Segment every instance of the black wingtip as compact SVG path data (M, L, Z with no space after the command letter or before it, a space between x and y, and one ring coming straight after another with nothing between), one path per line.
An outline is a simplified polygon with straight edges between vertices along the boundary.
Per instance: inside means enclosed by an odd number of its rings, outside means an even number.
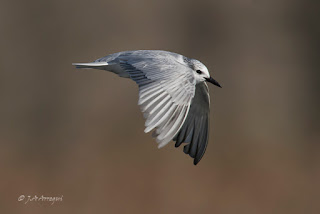
M193 164L196 166L199 162L201 160L194 159Z
M175 148L179 147L182 143L183 142L178 142L178 140L175 144Z

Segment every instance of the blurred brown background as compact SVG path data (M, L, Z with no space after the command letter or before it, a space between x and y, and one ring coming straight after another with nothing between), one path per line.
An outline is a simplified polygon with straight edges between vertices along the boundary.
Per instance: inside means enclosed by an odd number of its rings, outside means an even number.
M319 5L296 0L225 0L204 1L168 0L155 1L139 0L108 1L96 0L16 1L2 0L0 11L0 165L1 169L0 196L0 213L156 213L210 213L281 214L320 213L320 167L319 144L320 140L319 62L316 52L319 48ZM213 77L223 85L222 89L210 85L211 99L213 104L210 117L210 141L205 156L197 166L193 166L192 159L183 153L181 148L175 149L172 143L159 151L151 134L144 134L144 120L137 104L138 89L134 82L104 71L76 70L71 62L86 62L115 52L136 49L160 49L176 52L201 61L207 66ZM18 202L19 195L32 196L63 196L63 202L52 204L45 202Z

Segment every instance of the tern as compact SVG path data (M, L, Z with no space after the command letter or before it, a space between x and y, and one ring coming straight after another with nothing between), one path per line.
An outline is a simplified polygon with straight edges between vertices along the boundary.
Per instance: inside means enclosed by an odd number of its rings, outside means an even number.
M72 63L78 68L106 70L114 73L122 77L131 79L137 83L139 87L139 99L138 103L146 120L145 125L145 133L149 132L154 129L152 135L156 140L160 149L171 141L175 141L175 147L179 147L182 143L186 143L183 150L187 154L194 158L194 165L198 164L205 152L208 143L209 131L209 121L210 101L209 90L206 81L221 88L219 83L211 77L207 68L204 64L195 59L189 58L179 54L160 50L137 50L133 51L125 51L112 54L98 59L93 62L85 63Z

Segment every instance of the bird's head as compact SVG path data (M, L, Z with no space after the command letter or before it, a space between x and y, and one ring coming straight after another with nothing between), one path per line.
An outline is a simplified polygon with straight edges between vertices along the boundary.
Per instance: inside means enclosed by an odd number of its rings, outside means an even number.
M197 60L193 59L192 58L191 62L193 66L194 74L196 81L196 83L198 83L206 81L211 83L221 88L220 84L210 76L209 72L207 68L204 64Z

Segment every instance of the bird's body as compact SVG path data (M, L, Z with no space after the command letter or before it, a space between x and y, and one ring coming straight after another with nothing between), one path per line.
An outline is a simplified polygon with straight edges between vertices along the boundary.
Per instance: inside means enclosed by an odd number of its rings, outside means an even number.
M117 74L122 77L130 78L136 82L139 86L139 104L146 120L145 127L146 125L145 133L155 129L153 135L159 144L159 148L164 146L172 140L176 141L176 148L183 143L188 143L184 148L184 152L194 158L194 164L197 164L201 159L205 151L208 142L209 124L209 112L210 100L207 86L205 80L221 87L210 75L206 67L197 60L188 58L179 54L165 51L155 50L138 50L136 51L126 51L112 54L101 58L89 63L73 63L78 68L90 68L110 71Z

